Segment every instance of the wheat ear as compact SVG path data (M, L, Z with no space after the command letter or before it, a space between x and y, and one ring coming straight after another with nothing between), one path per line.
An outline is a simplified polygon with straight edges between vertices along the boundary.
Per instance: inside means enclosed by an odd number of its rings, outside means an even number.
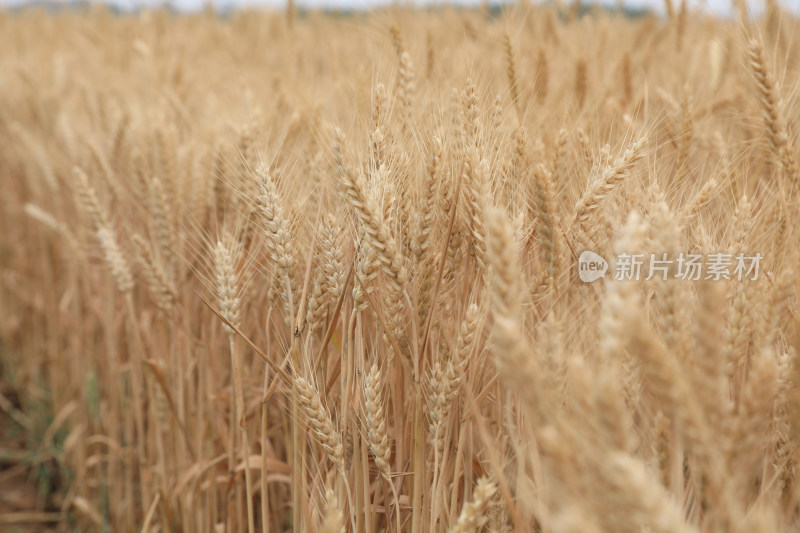
M386 420L383 404L383 390L381 374L378 364L374 363L364 380L364 398L365 420L367 428L367 440L369 448L372 453L380 473L390 488L393 496L396 510L395 514L397 531L401 528L398 496L390 475L391 450L387 433Z
M248 532L252 533L254 529L254 514L251 473L249 463L249 448L247 427L246 423L244 390L242 380L241 364L236 346L234 329L224 323L228 335L234 396L234 407L230 413L230 447L228 461L231 468L234 458L234 430L237 419L241 434L241 452L244 463L247 504ZM237 252L237 247L232 241L232 236L226 236L224 244L220 239L215 247L214 254L217 289L217 296L222 316L238 329L240 325L240 298L241 284L240 275L236 267L238 261Z
M143 274L148 284L149 289L156 305L165 312L169 312L172 309L177 298L177 294L172 282L153 252L151 247L143 237L138 234L134 234L132 238L137 250L137 258Z
M345 533L344 517L337 498L332 490L327 490L325 497L326 504L325 509L325 517L320 529L320 533Z
M297 292L292 276L294 261L290 223L285 214L274 183L267 168L262 166L257 172L261 189L258 199L258 205L264 225L267 244L270 255L277 272L278 281L280 285L289 320L293 317L296 305L294 299Z
M467 202L474 255L476 261L481 272L485 273L488 265L486 241L485 211L491 200L490 186L490 175L488 163L485 159L478 161L477 149L473 147L469 151L467 163L465 167L465 178L464 182Z
M798 178L798 166L793 147L786 129L785 121L781 109L781 103L776 85L767 67L761 42L751 38L748 49L751 69L759 94L767 135L773 155L794 184Z
M402 286L406 283L408 276L404 261L396 242L386 226L380 213L370 196L366 192L366 187L362 180L357 177L345 162L341 146L344 137L341 131L337 129L337 141L334 147L334 151L341 181L342 188L352 208L355 212L364 228L365 234L372 248L376 251L378 262L398 292L402 292Z
M390 465L391 453L387 434L382 395L381 373L379 368L375 362L366 376L364 382L364 397L365 419L367 430L367 438L370 449L381 474L386 480L390 482Z
M298 376L295 381L300 403L305 412L312 429L312 433L325 451L330 461L343 473L344 469L344 450L341 436L336 430L330 415L327 410L322 404L318 391L308 380Z
M633 167L643 156L643 149L648 139L643 137L636 141L618 158L612 163L604 166L592 180L587 190L576 204L575 209L574 222L580 224L587 222L593 212L597 210L601 201L611 193L615 187L626 177Z
M520 96L519 91L517 59L516 60L515 52L510 35L506 32L504 35L504 44L507 66L507 76L513 104L518 117L519 117L521 112L520 105Z
M552 176L542 164L537 164L534 170L534 178L536 227L547 274L551 280L555 280L559 269L558 261L559 253L556 244L556 237L557 233L553 183Z
M521 296L519 259L512 226L503 210L498 208L491 208L487 214L487 236L490 265L490 289L492 314L494 321L492 336L495 350L495 364L506 385L518 394L532 413L540 413L541 406L538 398L536 385L539 375L537 364L530 356L530 351L524 335L522 320L523 313Z
M419 228L416 249L417 262L419 266L417 307L418 321L420 329L424 326L427 316L434 279L435 258L431 256L430 250L432 242L436 212L437 198L441 169L441 159L443 148L442 141L436 137L433 142L430 162L425 176Z
M485 478L480 478L477 483L473 493L473 500L464 505L457 521L452 528L450 528L449 533L479 533L484 525L488 520L487 513L488 508L496 491L496 487L494 483Z
M398 98L400 101L403 112L403 122L405 128L410 121L413 102L413 95L415 86L414 79L414 69L412 61L403 41L402 35L396 26L392 26L391 31L393 41L399 61L398 86Z

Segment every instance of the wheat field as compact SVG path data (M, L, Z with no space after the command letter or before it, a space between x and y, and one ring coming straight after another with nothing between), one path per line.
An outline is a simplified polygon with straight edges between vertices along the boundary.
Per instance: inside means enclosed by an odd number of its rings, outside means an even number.
M164 9L119 15L99 7L0 13L0 531L206 532L444 532L641 533L800 531L800 318L798 312L800 194L795 116L800 105L800 22L772 0L755 16L739 5L736 18L716 19L667 0L665 16L521 3L499 9L405 8L345 14L300 11L176 14ZM706 262L696 277L685 276L690 254ZM581 271L586 250L600 260ZM757 266L742 280L741 259ZM641 256L641 274L624 268Z

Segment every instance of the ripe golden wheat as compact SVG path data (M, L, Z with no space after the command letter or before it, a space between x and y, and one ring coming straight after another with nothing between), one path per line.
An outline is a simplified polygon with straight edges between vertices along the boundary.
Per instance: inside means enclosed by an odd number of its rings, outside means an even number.
M60 531L146 531L661 532L794 531L800 528L800 323L798 308L800 203L796 123L800 23L771 1L762 20L739 10L738 20L718 20L690 11L685 0L664 19L596 10L583 14L521 3L497 11L393 8L355 16L310 12L175 15L163 9L118 16L100 8L0 13L0 382L0 485L30 482L46 488L25 508L0 494L0 524L50 524ZM578 280L578 256L587 249L610 259L624 253L762 255L758 280L660 279L616 281L613 268L594 284Z

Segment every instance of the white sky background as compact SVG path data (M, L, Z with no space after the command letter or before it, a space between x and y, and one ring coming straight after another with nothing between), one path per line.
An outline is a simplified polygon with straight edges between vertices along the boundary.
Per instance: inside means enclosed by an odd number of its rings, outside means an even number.
M295 0L297 5L302 8L338 8L363 9L391 4L393 0ZM207 0L136 0L92 0L116 5L123 8L134 8L146 6L157 6L166 3L176 8L186 10L197 10L203 7ZM285 0L210 0L218 8L241 7L255 7L280 8L285 5ZM723 16L730 16L733 0L689 0L689 4L693 8ZM622 0L625 6L637 8L651 8L658 12L664 13L664 0ZM781 5L795 13L800 13L800 0L778 0ZM764 0L747 0L750 13L758 13L762 11ZM470 6L478 6L481 0L447 0L443 3ZM31 0L0 0L0 6L19 6L27 3ZM419 5L441 4L442 0L412 0L410 4ZM584 3L614 5L614 0L583 0ZM69 3L71 0L48 0L52 3ZM672 0L677 7L679 0ZM499 0L489 0L493 3Z

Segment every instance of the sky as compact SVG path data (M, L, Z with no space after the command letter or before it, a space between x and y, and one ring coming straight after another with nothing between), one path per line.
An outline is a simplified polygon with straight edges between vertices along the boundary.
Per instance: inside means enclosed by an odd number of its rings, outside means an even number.
M295 0L298 7L315 8L339 8L344 7L358 9L367 9L371 7L390 4L393 0ZM285 5L285 0L210 0L214 5L221 8L236 7L258 7L279 8ZM697 9L723 16L730 16L733 0L689 0L689 5ZM146 6L155 6L165 3L164 0L96 0L126 8L134 8ZM634 8L651 8L658 12L664 12L664 0L622 0L625 5ZM177 8L187 10L194 10L201 9L208 0L167 0L169 4ZM795 13L800 13L800 0L778 0L782 5ZM752 12L760 12L763 5L763 0L746 0ZM26 4L31 0L0 0L0 6L17 6ZM470 5L478 5L481 0L446 0L447 4ZM417 0L410 2L416 5L440 4L442 0ZM590 3L608 5L613 5L615 0L584 0L584 3ZM48 0L54 3L68 2L72 0ZM680 0L673 0L674 5L678 4Z

